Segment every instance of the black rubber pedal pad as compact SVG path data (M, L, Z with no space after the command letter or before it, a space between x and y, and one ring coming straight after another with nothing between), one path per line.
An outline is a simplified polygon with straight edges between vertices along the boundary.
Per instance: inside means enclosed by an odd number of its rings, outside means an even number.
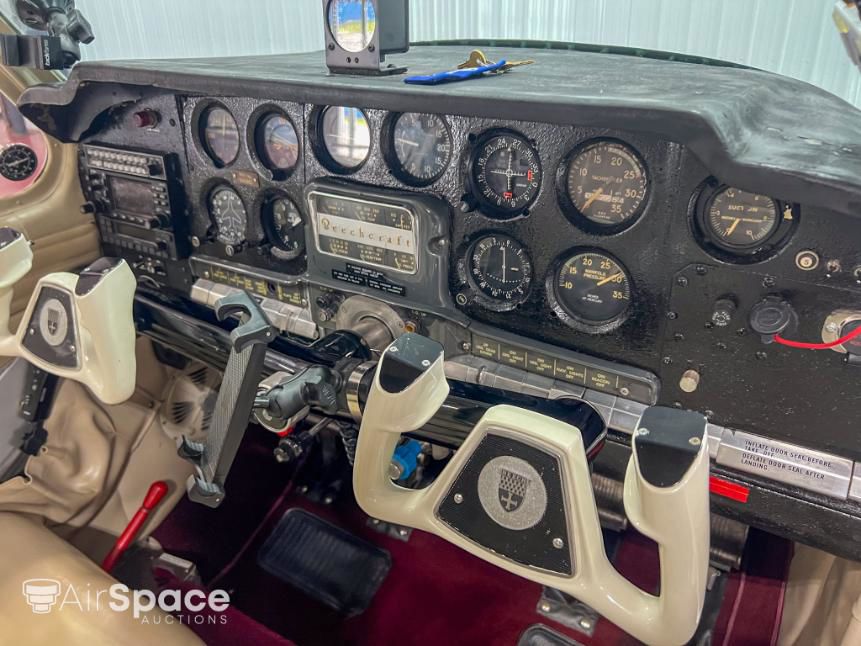
M357 616L368 608L391 568L391 557L389 553L304 510L291 508L282 518L259 552L258 563L262 569L347 617Z

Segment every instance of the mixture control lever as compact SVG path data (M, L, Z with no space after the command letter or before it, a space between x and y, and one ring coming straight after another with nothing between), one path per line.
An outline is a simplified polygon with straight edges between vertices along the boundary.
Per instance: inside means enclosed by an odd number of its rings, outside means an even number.
M232 348L217 399L212 423L205 440L200 444L183 437L179 453L194 463L196 473L189 478L187 487L190 500L215 508L224 501L226 479L246 430L255 400L268 344L275 338L274 328L269 324L256 301L244 291L234 293L219 300L215 307L216 315L221 322L231 316L240 315L241 322L230 335Z

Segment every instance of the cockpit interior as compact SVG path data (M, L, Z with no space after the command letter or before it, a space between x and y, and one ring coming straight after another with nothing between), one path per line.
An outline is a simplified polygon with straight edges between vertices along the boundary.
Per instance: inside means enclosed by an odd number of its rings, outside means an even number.
M2 7L0 93L0 538L0 642L23 644L377 644L861 646L861 113L850 103L808 82L717 58L562 42L486 39L410 41L410 1L404 0L316 0L322 49L303 53L180 59L79 60L99 30L84 17L92 2L25 0ZM859 8L842 0L833 8L834 34L859 62Z

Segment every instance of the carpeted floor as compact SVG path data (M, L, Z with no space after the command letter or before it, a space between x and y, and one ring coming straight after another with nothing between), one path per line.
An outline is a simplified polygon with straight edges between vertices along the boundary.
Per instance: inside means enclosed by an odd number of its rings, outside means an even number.
M183 501L154 535L168 551L196 562L209 586L230 590L233 614L226 626L210 627L201 636L209 645L283 643L276 634L301 646L402 644L407 645L464 644L515 645L525 629L541 622L585 645L619 646L639 643L606 620L600 620L592 639L541 617L536 611L541 587L488 564L429 534L414 531L408 542L382 534L368 526L367 519L347 495L330 506L311 503L292 488L289 470L271 459L272 435L251 429L228 482L228 499L218 511ZM298 505L391 552L393 566L368 612L348 620L263 571L256 563L258 550L286 510ZM791 548L789 542L752 530L743 571L730 576L713 641L716 646L769 646L775 642ZM658 581L657 549L649 540L630 531L620 545L615 564L620 571L645 590L654 591Z

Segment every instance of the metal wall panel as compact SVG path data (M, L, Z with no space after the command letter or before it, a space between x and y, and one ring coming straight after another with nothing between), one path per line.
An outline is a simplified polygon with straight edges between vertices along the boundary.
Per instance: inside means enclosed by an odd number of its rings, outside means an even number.
M520 38L620 45L682 52L734 61L809 81L861 107L861 74L851 65L830 17L832 4L827 0L719 0L715 2L694 2L687 0L457 0L412 0L412 40L455 38ZM322 46L321 0L76 0L93 24L98 38L84 50L85 59L154 58L277 53L319 50Z

